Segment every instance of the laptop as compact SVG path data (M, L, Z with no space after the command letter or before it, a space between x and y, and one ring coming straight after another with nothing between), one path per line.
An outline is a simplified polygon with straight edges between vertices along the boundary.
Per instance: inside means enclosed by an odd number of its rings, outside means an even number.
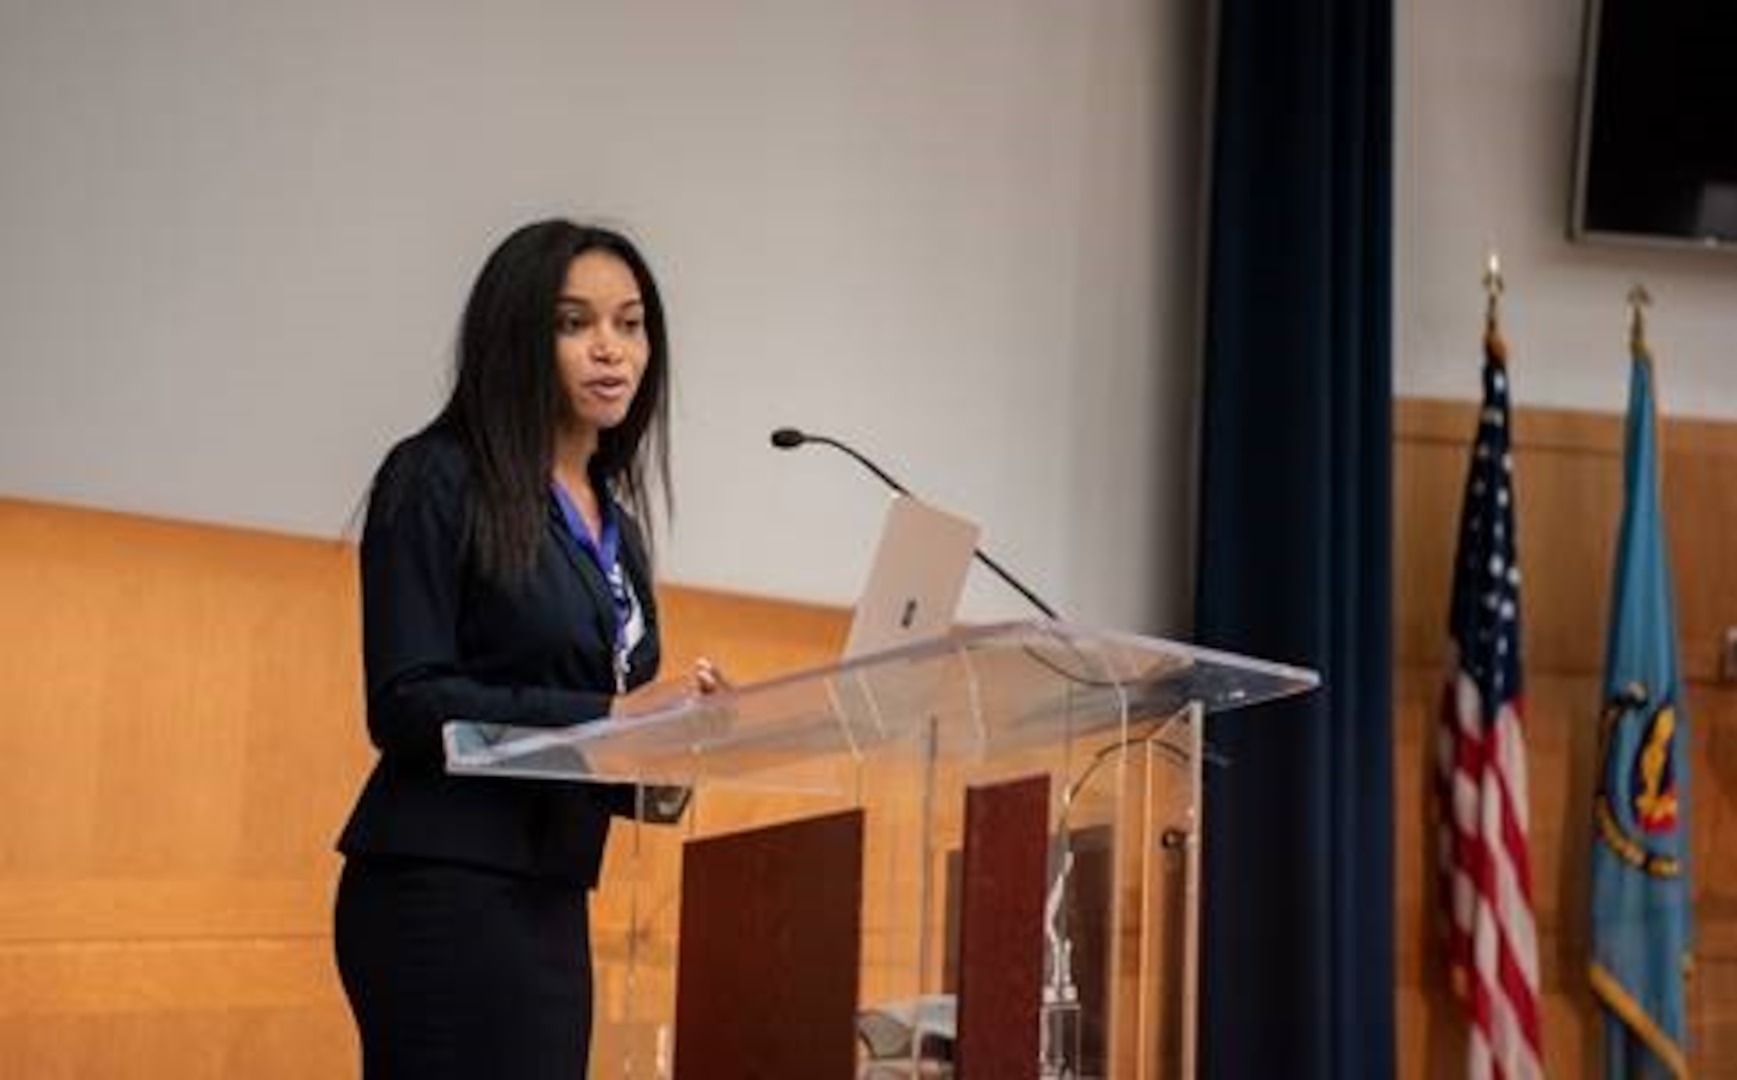
M868 578L856 605L842 656L849 659L944 635L951 629L980 531L977 524L901 495L890 504Z

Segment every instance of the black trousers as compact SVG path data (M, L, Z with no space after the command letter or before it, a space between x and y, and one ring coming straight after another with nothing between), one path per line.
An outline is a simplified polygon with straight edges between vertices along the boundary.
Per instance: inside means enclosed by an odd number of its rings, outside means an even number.
M591 1033L591 966L585 892L573 886L439 862L404 859L353 858L347 861L339 886L335 919L335 942L339 972L361 1037L364 1080L440 1080L446 1078L509 1080L584 1080Z

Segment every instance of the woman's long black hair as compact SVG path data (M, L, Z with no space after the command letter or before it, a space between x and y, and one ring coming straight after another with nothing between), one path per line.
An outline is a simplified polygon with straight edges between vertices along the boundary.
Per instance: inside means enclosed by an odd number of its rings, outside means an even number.
M668 336L661 296L649 267L632 242L614 230L557 219L528 224L512 233L490 255L474 283L459 327L453 393L432 426L454 433L470 458L474 496L468 538L483 575L505 584L522 579L533 566L546 520L556 432L569 406L555 363L556 307L571 262L584 253L600 250L615 255L631 270L643 302L649 359L624 422L601 433L590 467L591 481L619 499L650 530L647 464L655 468L667 511L670 504L668 444Z

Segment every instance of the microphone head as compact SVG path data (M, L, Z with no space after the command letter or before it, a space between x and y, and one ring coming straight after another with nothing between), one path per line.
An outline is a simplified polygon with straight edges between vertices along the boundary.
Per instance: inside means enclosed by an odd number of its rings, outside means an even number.
M782 427L773 431L770 436L771 446L782 449L789 449L798 447L807 441L807 436L798 429L790 427Z

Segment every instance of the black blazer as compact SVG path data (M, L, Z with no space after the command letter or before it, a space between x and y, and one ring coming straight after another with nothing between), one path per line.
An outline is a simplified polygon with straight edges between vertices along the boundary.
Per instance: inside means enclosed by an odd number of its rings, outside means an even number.
M435 427L399 443L382 464L371 496L360 556L368 731L380 755L337 845L348 856L427 857L591 886L595 884L611 813L631 813L630 788L533 780L449 776L445 773L440 727L449 718L556 727L608 715L615 689L612 647L616 622L606 580L571 536L553 499L535 566L525 583L507 590L483 578L466 548L466 520L473 511L468 457L453 436ZM630 658L629 687L654 678L660 657L657 617L643 538L624 513L622 556L645 619L645 634Z

